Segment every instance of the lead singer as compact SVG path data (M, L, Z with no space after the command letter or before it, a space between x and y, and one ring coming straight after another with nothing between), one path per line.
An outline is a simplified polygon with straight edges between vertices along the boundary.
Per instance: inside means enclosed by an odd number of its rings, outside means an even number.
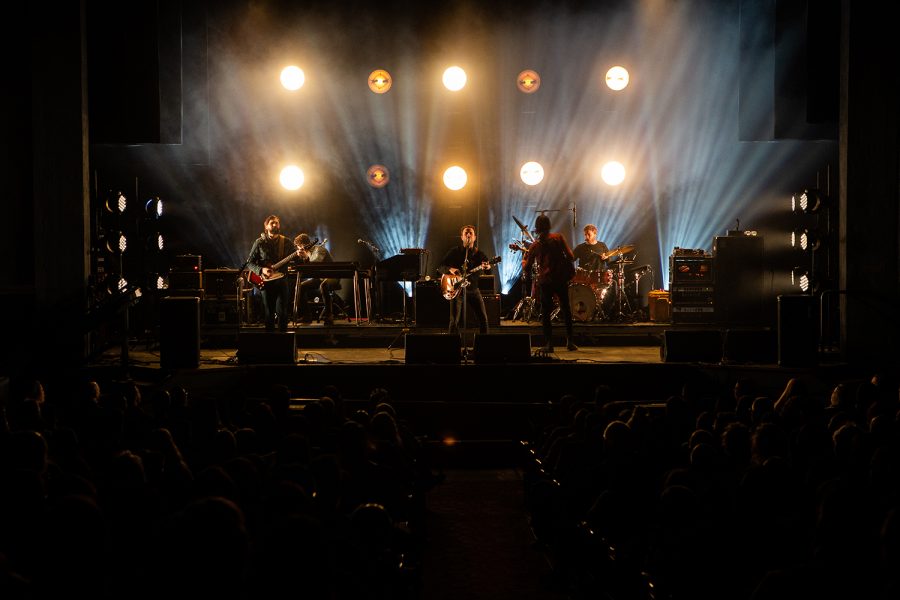
M442 274L457 277L465 276L469 283L451 301L451 313L450 330L452 334L458 332L460 318L465 319L463 312L463 296L466 303L472 303L472 307L479 322L479 332L483 334L488 333L488 319L483 299L477 283L477 278L490 270L490 264L486 255L475 246L476 234L474 226L465 224L460 230L461 245L455 246L449 250L442 260L438 269ZM474 267L479 267L479 271L473 274L468 274Z
M551 316L554 294L558 299L560 308L563 313L566 331L566 350L573 351L578 349L573 340L573 327L571 309L569 302L568 285L575 272L574 263L575 257L564 237L557 233L550 233L551 221L544 213L536 218L535 229L539 237L530 247L523 261L523 272L529 272L534 264L538 264L537 281L542 309L542 322L545 345L541 351L548 353L553 352Z

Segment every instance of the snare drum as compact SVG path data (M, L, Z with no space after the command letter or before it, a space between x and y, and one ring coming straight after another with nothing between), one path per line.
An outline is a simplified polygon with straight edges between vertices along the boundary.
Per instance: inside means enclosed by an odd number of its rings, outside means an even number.
M568 289L569 301L573 321L593 321L597 316L598 311L601 309L601 304L605 290L585 283L579 283L571 282Z
M597 284L599 285L608 286L612 285L613 279L613 270L605 270L596 272L598 276Z

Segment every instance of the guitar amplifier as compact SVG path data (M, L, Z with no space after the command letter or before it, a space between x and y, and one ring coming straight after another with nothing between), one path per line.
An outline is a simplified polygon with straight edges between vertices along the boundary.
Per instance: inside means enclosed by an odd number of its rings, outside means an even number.
M673 304L671 308L671 317L672 323L685 323L710 324L715 322L715 310L713 305L677 305Z
M237 294L237 283L240 273L237 269L224 269L207 269L203 272L202 283L206 298L236 298Z
M168 288L171 291L203 290L203 273L199 271L171 271L168 276L169 285Z
M694 284L698 283L711 284L714 282L713 260L712 256L701 256L695 255L689 256L673 255L669 257L669 284L675 284L679 283L688 284Z
M489 327L500 327L500 294L488 293L482 293L482 298L484 302L488 320ZM478 328L478 320L471 302L467 302L467 319L466 324L468 328Z
M221 300L207 297L203 304L203 323L208 326L213 325L217 326L238 325L244 305L244 299L239 305L236 298L229 300Z
M170 267L170 271L176 272L198 272L202 271L202 257L199 255L188 254L184 255L178 255L174 257Z
M695 284L691 285L679 284L672 284L670 287L670 297L673 305L696 304L714 304L715 294L715 289L713 285Z

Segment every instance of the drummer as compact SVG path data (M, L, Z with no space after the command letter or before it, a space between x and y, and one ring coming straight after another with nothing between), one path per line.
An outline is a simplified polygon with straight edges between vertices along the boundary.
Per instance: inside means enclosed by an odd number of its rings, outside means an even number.
M598 230L594 224L587 224L583 229L585 242L579 244L573 249L573 253L578 262L578 267L584 269L591 271L603 271L607 270L607 261L610 253L607 245L597 240Z

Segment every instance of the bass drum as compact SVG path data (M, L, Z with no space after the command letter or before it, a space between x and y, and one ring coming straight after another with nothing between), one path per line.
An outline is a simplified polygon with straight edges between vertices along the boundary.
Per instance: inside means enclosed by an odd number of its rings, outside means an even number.
M571 283L568 290L569 296L569 302L573 321L587 322L599 317L598 312L602 312L601 307L605 290L581 283Z

